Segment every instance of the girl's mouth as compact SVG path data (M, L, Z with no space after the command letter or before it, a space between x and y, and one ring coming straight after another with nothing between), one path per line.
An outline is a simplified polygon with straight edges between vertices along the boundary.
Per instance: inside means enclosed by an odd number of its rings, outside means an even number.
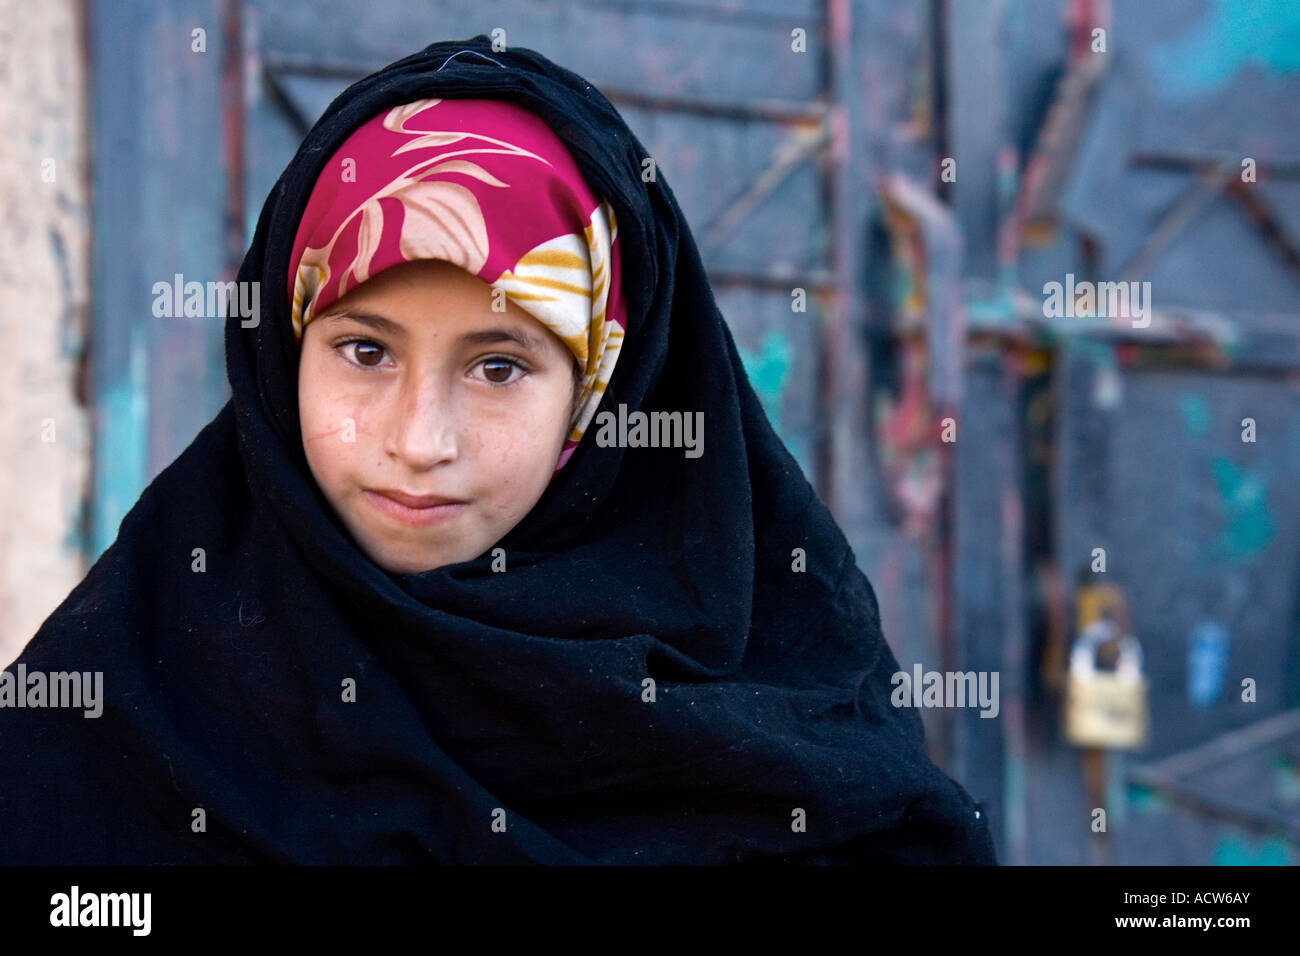
M467 507L467 502L451 501L417 507L413 507L383 493L367 490L363 492L374 508L384 515L406 524L424 526L435 524L453 518Z

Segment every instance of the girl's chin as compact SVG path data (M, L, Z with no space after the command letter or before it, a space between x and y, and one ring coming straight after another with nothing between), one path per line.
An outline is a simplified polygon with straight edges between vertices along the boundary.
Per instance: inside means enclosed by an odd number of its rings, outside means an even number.
M395 553L391 551L379 551L369 550L368 555L374 563L390 574L399 575L418 574L433 570L453 562L442 558L430 557L423 559Z
M389 573L398 575L417 574L475 558L479 552L465 555L451 554L441 550L415 547L387 541L376 536L365 542L363 549L369 558L377 565Z

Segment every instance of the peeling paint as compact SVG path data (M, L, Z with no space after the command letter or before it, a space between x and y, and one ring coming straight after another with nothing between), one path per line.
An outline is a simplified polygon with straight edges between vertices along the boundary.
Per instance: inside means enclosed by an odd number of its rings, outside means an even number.
M1266 481L1262 474L1240 468L1228 458L1220 455L1212 460L1211 467L1220 497L1220 503L1227 518L1227 525L1215 541L1215 551L1220 557L1231 560L1239 560L1253 556L1263 551L1273 538L1274 528L1267 502Z
M1227 836L1220 839L1214 849L1212 864L1218 866L1266 865L1288 866L1293 864L1291 849L1285 840L1276 837L1263 840L1256 846L1250 845L1255 842L1233 836Z
M1157 791L1151 788L1137 784L1130 784L1128 788L1127 803L1129 809L1142 813L1165 812L1168 807L1168 801Z
M1211 11L1190 30L1174 40L1152 45L1147 54L1148 66L1157 91L1169 100L1178 101L1209 95L1224 89L1244 67L1252 65L1280 74L1300 72L1300 6L1292 0L1211 0Z
M793 347L784 332L774 331L766 334L757 353L749 353L737 346L745 370L776 432L781 434L781 405L792 364Z
M1188 394L1181 398L1179 404L1183 416L1186 429L1191 436L1202 437L1208 434L1210 417L1207 405L1203 398L1195 394Z

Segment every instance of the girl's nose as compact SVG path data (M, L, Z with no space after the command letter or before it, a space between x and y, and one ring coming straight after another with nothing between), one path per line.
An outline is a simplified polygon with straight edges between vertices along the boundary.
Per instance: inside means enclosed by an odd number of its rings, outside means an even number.
M403 459L413 470L424 470L455 460L458 450L454 405L449 391L430 375L404 381L390 428L386 450L389 454Z

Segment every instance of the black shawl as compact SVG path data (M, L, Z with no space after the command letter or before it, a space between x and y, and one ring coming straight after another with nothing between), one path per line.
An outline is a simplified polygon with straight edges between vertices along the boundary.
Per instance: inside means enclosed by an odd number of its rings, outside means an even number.
M986 821L968 794L927 759L918 713L889 704L897 663L882 635L875 596L841 531L767 421L713 297L692 236L664 175L642 182L644 150L608 101L581 77L524 48L496 53L486 35L434 44L352 85L327 108L267 198L238 280L261 282L261 324L246 329L237 315L226 319L226 357L233 398L152 483L122 522L118 537L29 643L10 672L103 672L102 716L70 708L0 708L0 863L718 863L734 861L996 863ZM619 224L629 323L621 357L601 407L705 413L704 455L595 445L591 430L530 514L502 540L509 570L494 573L491 554L421 574L391 575L363 556L314 484L303 453L297 414L297 354L283 291L296 226L320 167L354 128L384 108L428 96L506 97L541 116L568 147L593 190L611 200Z

